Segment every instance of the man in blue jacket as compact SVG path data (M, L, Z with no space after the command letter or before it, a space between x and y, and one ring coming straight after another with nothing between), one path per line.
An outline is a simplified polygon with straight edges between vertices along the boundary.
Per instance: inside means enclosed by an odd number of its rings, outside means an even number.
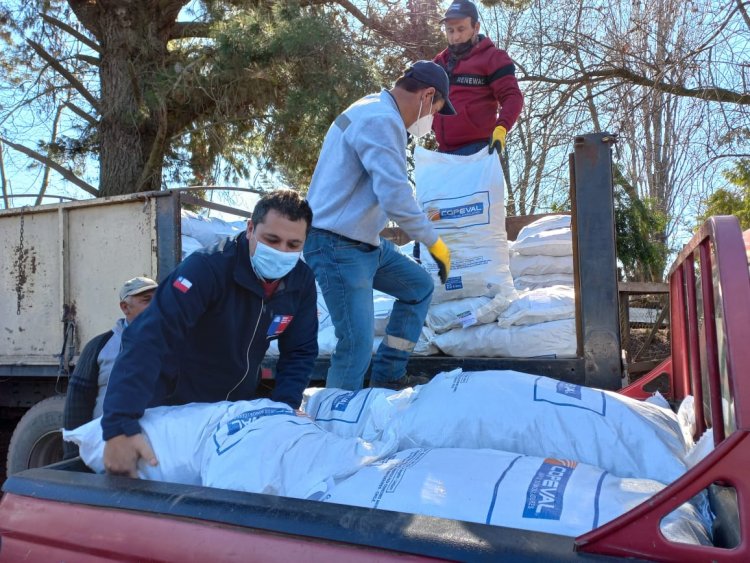
M426 245L438 264L443 284L450 269L450 252L415 199L407 176L406 157L407 132L418 138L429 132L435 113L455 114L449 99L449 78L441 67L430 61L416 61L396 82L393 88L361 98L338 116L327 132L309 190L308 198L314 213L313 226L305 246L305 259L315 273L334 325L337 343L327 375L327 386L354 390L361 389L370 360L374 333L373 287L396 298L384 338L372 362L370 385L397 389L426 382L426 378L406 375L406 364L421 332L434 289L431 277L415 262L400 252L393 243L379 236L389 219L394 221L413 239Z
M245 232L232 239L228 238L213 248L191 254L160 284L150 305L123 334L122 351L113 367L105 400L102 427L105 442L104 463L108 473L135 476L138 459L143 458L152 465L158 463L137 422L149 406L252 399L255 395L262 360L272 340L278 339L280 353L272 399L299 409L303 392L309 381L318 352L316 294L313 272L299 259L312 221L312 212L306 201L293 191L280 190L260 198Z

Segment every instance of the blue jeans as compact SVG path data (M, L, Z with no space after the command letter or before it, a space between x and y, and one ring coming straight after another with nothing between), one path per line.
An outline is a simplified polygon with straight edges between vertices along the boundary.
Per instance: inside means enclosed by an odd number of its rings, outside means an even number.
M472 155L480 151L481 149L488 150L489 145L487 141L483 141L481 142L476 142L462 146L456 149L449 151L445 151L446 153L451 154L467 156Z
M332 357L326 380L327 387L357 390L362 388L365 374L372 358L371 380L384 382L397 380L404 376L409 356L420 336L434 288L431 277L412 259L406 256L391 242L381 238L379 246L358 242L325 230L312 229L307 238L304 249L305 260L314 272L329 310L338 341ZM374 321L373 288L396 298L383 341L373 359Z

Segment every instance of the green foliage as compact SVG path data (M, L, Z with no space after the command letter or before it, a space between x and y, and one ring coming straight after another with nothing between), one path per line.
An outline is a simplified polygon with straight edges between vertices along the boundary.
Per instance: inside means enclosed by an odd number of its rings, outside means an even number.
M708 217L715 215L736 215L743 230L750 228L750 159L745 158L736 162L732 169L724 173L725 178L736 187L735 191L722 188L715 191L705 202L705 212L699 216L699 223L696 228L700 226Z
M304 11L287 3L277 3L272 10L246 10L219 24L214 33L215 50L207 67L205 82L227 84L219 93L223 102L206 117L204 127L191 130L176 148L173 160L189 162L194 182L210 177L219 155L226 164L225 178L231 180L247 177L251 171L250 165L278 173L291 187L305 191L309 183L325 133L336 116L352 102L367 93L378 90L372 63L349 41L332 13Z
M615 184L615 222L618 257L623 266L623 274L627 281L662 281L668 252L663 236L668 220L666 215L656 208L654 200L633 198L628 194L622 181L619 181L616 173Z

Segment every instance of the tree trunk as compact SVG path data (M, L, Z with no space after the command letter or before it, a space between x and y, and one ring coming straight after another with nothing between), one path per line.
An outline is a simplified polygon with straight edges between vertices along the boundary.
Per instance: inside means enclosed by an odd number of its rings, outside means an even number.
M109 196L161 189L163 158L166 142L167 114L162 102L163 96L154 95L167 58L168 29L175 18L156 3L144 0L103 4L97 20L101 50L100 78L101 84L101 117L99 129L100 149L100 196Z

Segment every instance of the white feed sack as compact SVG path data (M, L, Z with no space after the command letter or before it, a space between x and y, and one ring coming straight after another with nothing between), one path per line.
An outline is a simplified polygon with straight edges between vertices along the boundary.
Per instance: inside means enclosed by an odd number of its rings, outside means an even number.
M502 327L496 323L474 326L463 329L454 329L442 334L436 335L433 342L444 354L452 356L479 357L532 357L571 358L576 356L577 347L576 326L575 319L565 319L529 325Z
M449 301L431 305L427 313L426 324L436 333L440 334L455 328L464 328L480 324L487 324L496 321L499 315L510 305L511 301L504 294L499 294L492 298L486 297L474 297Z
M240 405L230 408L215 428L206 445L201 472L203 485L220 488L301 498L317 498L326 492L335 482L351 475L364 466L396 451L397 442L390 433L390 441L368 442L358 438L343 438L322 429L308 417L295 415L294 411L286 405L264 399L255 401L253 405Z
M316 302L318 322L318 330L320 331L333 325L327 305L323 296L322 291L317 281L315 282L316 290L316 296L317 302Z
M515 241L510 246L513 252L523 255L568 256L573 255L572 244L571 217L566 215L552 215L543 217L521 229Z
M147 409L139 423L159 463L153 467L140 460L137 468L139 477L145 479L197 485L201 484L200 471L203 447L215 425L233 403L229 402L211 403L193 403L181 406L165 406ZM104 442L102 438L101 416L76 429L63 431L63 438L78 445L81 458L88 467L99 474L104 472Z
M243 220L228 222L215 217L207 217L185 210L181 210L181 234L197 240L200 245L204 247L211 247L227 237L233 237L246 230L247 221Z
M665 486L652 480L619 478L593 466L566 460L528 456L486 449L409 449L395 454L361 470L336 486L322 499L326 502L426 515L575 537L607 523L640 504ZM669 540L692 544L712 545L706 525L692 504L685 504L664 519L661 525L662 532Z
M555 286L547 288L541 288L524 293L501 313L497 321L498 326L507 328L513 325L530 325L558 320L575 318L575 293L573 287L561 286Z
M508 246L505 225L504 189L502 171L497 156L484 151L468 156L440 153L417 147L415 151L415 176L417 200L424 211L451 252L451 271L447 283L442 285L437 275L438 270L426 247L421 246L420 254L423 266L432 274L435 284L433 303L468 297L487 296L491 297L499 293L511 298L515 293L509 269Z
M183 260L189 255L198 250L202 249L203 247L198 240L192 237L183 234L181 237L181 260Z
M393 297L380 291L374 290L373 293L374 320L375 336L384 336L386 333L386 329L390 318L394 303L397 300Z
M613 393L514 371L463 372L459 370L439 374L428 384L416 388L417 395L406 410L396 418L401 448L434 447L490 448L523 454L574 460L599 467L621 477L647 478L669 484L685 472L685 446L676 416L671 411Z
M384 432L389 429L393 417L408 405L414 392L410 387L399 392L385 388L371 388L353 391L331 388L307 388L304 393L302 409L318 426L339 436L348 438L359 437L368 440L379 440Z
M524 255L512 253L510 257L510 269L514 279L518 277L529 275L562 274L573 275L574 271L573 255L564 256Z
M573 274L544 274L540 275L532 275L514 276L514 282L515 288L519 291L530 290L557 285L564 285L573 287L575 282Z

